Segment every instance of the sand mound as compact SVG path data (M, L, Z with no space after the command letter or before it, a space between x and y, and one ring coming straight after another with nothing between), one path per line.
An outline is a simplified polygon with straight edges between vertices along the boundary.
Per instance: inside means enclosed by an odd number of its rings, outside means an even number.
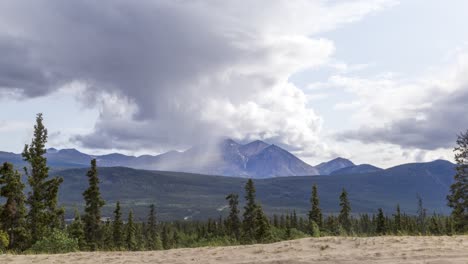
M435 263L468 263L468 236L456 236L452 237L398 237L346 238L333 237L317 238L308 238L271 244L208 248L178 249L163 251L137 252L98 252L90 253L86 252L54 255L0 255L0 263L16 263L20 264L27 263L80 263L84 264L145 263L202 263L206 264L215 263L269 263L273 264L286 263L292 264L307 263Z

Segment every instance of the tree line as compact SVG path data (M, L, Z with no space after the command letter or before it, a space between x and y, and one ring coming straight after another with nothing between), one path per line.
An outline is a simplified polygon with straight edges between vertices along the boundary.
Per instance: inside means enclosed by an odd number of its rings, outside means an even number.
M385 212L380 207L375 214L353 214L347 191L343 189L339 198L340 210L338 214L323 214L320 205L318 185L312 185L309 212L306 216L298 216L295 211L281 215L267 216L257 200L254 182L251 178L246 181L242 216L239 201L239 194L231 193L226 196L229 212L227 216L205 221L182 221L158 222L155 205L149 205L146 221L135 222L132 210L124 218L118 201L111 220L102 220L101 209L106 203L101 197L96 159L91 161L90 168L86 174L89 186L83 193L85 207L83 214L75 210L75 217L71 223L66 223L64 217L64 209L58 205L58 191L63 179L59 177L50 177L46 157L47 130L44 125L42 114L37 114L32 142L25 146L22 156L29 166L24 168L24 174L27 178L28 190L25 194L26 185L21 181L21 174L9 163L4 163L0 168L0 194L4 201L0 209L0 250L38 253L42 252L55 253L81 250L85 251L104 250L155 250L188 247L264 243L310 236L314 237L329 236L422 235L450 235L468 232L468 132L459 135L455 152L455 159L457 163L455 181L452 185L448 197L448 204L453 210L450 216L434 214L428 215L421 198L417 197L417 215L402 213L398 204L393 212Z

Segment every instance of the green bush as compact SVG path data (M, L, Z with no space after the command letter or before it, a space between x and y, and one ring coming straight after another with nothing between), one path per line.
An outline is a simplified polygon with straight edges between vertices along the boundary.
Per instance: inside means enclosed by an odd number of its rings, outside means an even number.
M312 221L311 224L311 233L312 237L320 237L320 229L318 225L317 225L315 221Z
M3 252L5 252L8 247L9 243L9 239L8 234L1 230L0 231L0 253Z
M74 252L79 250L78 242L75 238L70 238L66 232L59 230L54 230L50 235L37 242L28 250L32 253L53 253L51 254L61 253Z

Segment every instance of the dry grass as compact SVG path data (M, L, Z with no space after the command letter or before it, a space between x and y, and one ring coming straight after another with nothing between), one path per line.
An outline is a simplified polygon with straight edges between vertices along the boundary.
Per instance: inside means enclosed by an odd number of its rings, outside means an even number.
M238 263L246 264L253 263L277 264L286 263L291 264L310 263L434 263L468 264L468 236L442 237L389 237L377 237L365 238L343 237L307 238L264 245L258 245L223 247L213 247L144 252L95 252L91 253L85 252L56 255L0 255L1 264L15 263L20 264L40 263L57 264L61 263L66 264L78 263L83 264L158 263L201 263L205 264L218 263L225 263L229 264Z

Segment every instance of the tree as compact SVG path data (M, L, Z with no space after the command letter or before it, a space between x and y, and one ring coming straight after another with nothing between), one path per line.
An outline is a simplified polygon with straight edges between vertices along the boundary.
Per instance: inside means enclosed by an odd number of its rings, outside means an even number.
M114 209L114 220L112 224L112 230L113 242L115 248L120 249L123 247L123 226L121 209L119 200L118 202L117 200L115 211Z
M351 209L350 203L348 199L348 195L344 187L340 196L340 205L341 209L340 212L338 219L340 224L348 233L351 229L351 221L350 217Z
M255 192L256 192L253 181L252 179L249 179L245 186L245 192L246 192L245 196L246 204L244 208L243 220L242 224L243 240L246 242L252 242L255 238L257 205L255 201Z
M64 179L58 177L49 179L49 169L47 166L45 143L47 142L47 131L43 123L43 119L42 114L38 114L36 118L36 124L34 127L34 136L30 145L26 144L22 155L24 160L29 163L29 170L26 166L24 169L27 176L31 191L28 194L27 203L29 206L29 212L27 216L28 223L31 233L31 243L33 244L46 235L51 233L52 229L60 227L60 220L64 213L63 208L57 208L58 192L59 187Z
M101 196L99 186L99 181L96 163L96 158L91 161L91 167L87 174L89 185L88 189L83 192L83 196L86 204L85 206L84 223L85 237L88 244L91 250L96 250L98 243L101 239L101 232L100 228L101 222L101 209L105 203Z
M25 186L21 181L21 176L18 171L15 171L12 164L5 162L0 169L0 195L5 198L6 202L1 209L0 218L0 228L4 230L8 234L9 240L8 249L17 249L22 250L26 248L28 240L28 233L26 227L26 218L25 195L22 193Z
M454 177L454 182L450 188L450 193L447 197L448 201L448 205L453 209L451 214L454 222L454 228L456 232L464 232L468 231L468 131L464 132L466 133L461 133L458 137L456 142L458 146L454 148L455 157L456 165L456 173Z
M238 206L239 202L238 199L238 195L232 193L226 197L226 201L227 199L229 203L230 212L228 217L226 223L228 234L235 237L238 241L240 237L240 231L241 223L239 217L239 211Z
M310 200L311 204L311 211L309 211L309 221L311 225L312 221L316 223L320 229L323 225L322 213L321 212L319 199L318 194L317 186L318 185L314 184L312 190L312 196Z
M398 234L402 229L402 222L400 206L398 203L396 209L396 214L394 215L395 227L395 233Z
M378 211L377 217L376 222L377 220L376 227L376 233L379 235L384 235L386 232L386 226L384 213L382 208L379 208Z
M255 240L258 242L266 242L270 241L272 236L271 232L271 228L268 219L264 213L261 206L257 204L256 209L256 215L255 220L256 224L255 229Z
M126 235L125 242L128 250L132 250L132 251L137 249L136 236L136 229L135 224L133 218L133 213L131 209L128 216L128 218L126 228Z
M153 250L159 249L160 247L160 241L157 229L157 222L155 208L154 204L150 204L150 212L148 216L146 231L147 245L148 249Z
M68 226L68 233L70 237L77 240L80 250L82 250L86 249L86 243L84 230L84 226L79 213L75 208L75 214L73 222Z
M421 234L426 234L426 212L427 210L423 207L423 203L422 199L418 194L417 196L418 203L417 212L417 223L419 232L423 233Z

